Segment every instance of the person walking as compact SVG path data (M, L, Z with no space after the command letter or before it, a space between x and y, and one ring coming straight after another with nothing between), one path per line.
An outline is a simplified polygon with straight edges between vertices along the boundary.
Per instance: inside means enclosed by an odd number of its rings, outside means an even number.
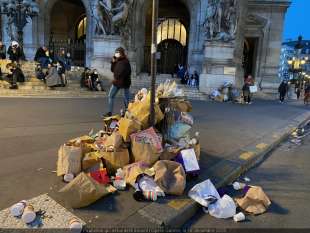
M304 93L304 104L307 105L310 103L310 83L308 83L305 88Z
M285 98L285 96L288 90L288 85L286 81L282 81L278 89L279 95L280 104L281 103L283 103Z
M252 103L251 100L251 96L250 87L252 84L252 78L249 74L245 80L242 90L243 92L244 103L246 104L250 104Z
M109 108L107 113L104 115L105 117L110 116L112 116L113 112L114 103L115 97L121 88L122 89L124 90L124 104L126 109L127 109L129 102L129 96L130 94L129 89L131 85L131 66L129 61L125 53L125 52L124 48L120 47L118 48L117 48L111 62L111 70L113 74L114 78L112 82L112 85L109 92L108 99Z

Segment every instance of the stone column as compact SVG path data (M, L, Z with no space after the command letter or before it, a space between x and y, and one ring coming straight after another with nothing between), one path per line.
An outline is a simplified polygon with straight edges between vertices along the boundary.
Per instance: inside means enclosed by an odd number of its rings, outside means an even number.
M122 41L120 36L107 35L93 38L93 48L94 48L92 60L91 65L94 69L95 68L104 76L112 79L113 75L110 70L110 63L115 51L118 47L122 46Z
M240 89L243 84L243 73L242 62L244 38L244 26L247 15L247 0L237 0L235 3L236 14L238 17L234 37L226 31L215 31L214 36L210 38L207 34L207 39L204 46L204 55L203 70L200 76L200 91L209 94L214 90L218 89L224 82L229 82L235 85ZM223 0L219 2L229 3L227 1L234 2L230 0Z

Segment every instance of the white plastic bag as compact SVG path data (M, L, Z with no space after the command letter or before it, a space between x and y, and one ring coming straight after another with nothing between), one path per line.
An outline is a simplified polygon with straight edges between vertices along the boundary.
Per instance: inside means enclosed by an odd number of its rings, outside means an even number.
M146 176L142 176L138 181L138 187L141 191L146 192L155 192L157 196L159 196L164 197L165 195L164 191L157 185L152 177L148 176L144 175Z
M207 180L202 182L196 185L190 190L188 194L190 198L191 198L197 202L201 205L205 207L208 207L209 203L208 199L220 199L220 196L210 179Z
M233 217L236 213L236 205L232 198L230 196L226 195L223 196L223 197L213 204L211 204L208 206L209 214L214 217L218 218L225 219Z

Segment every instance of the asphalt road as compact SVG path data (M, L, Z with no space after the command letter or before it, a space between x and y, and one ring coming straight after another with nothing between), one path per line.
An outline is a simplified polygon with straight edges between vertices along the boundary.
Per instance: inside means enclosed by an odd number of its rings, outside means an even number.
M29 199L44 193L56 193L64 185L54 172L56 169L57 153L59 146L69 139L86 134L92 129L97 130L102 129L101 115L106 111L107 99L103 98L95 99L65 99L25 98L0 98L0 197L0 209L6 208L23 199ZM195 101L193 105L193 113L195 120L194 130L200 131L203 155L206 159L206 163L210 167L223 158L227 158L230 154L278 128L285 126L289 120L308 110L302 104L288 104L282 105L273 101L257 101L252 105L236 105L228 103L219 103ZM76 211L74 212L87 221L91 218L96 226L104 226L108 223L116 225L123 219L135 212L146 204L134 202L130 193L123 192L116 197L110 196L99 201L86 210ZM121 107L121 99L116 105L116 110ZM98 219L92 219L97 215L101 217Z
M310 174L310 135L303 140L301 147L287 141L269 155L268 159L254 169L244 175L252 179L248 184L261 186L272 201L271 205L267 212L258 216L247 216L247 221L239 223L235 223L232 219L224 220L216 219L207 214L200 212L186 225L193 228L228 229L239 229L243 230L250 229L260 229L264 228L268 233L269 231L265 229L283 229L276 232L310 232L310 224L309 220L310 212L310 194L309 196L310 184L309 180ZM291 229L286 231L284 229Z

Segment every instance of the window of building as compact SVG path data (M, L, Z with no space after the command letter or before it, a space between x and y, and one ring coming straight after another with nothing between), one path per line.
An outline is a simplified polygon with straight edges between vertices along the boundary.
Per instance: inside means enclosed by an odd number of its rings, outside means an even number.
M167 19L160 24L157 31L157 41L158 45L161 41L168 39L173 39L178 41L179 42L185 47L187 42L187 32L185 26L177 19Z
M77 39L82 39L86 37L86 30L87 20L86 16L82 18L77 25Z

